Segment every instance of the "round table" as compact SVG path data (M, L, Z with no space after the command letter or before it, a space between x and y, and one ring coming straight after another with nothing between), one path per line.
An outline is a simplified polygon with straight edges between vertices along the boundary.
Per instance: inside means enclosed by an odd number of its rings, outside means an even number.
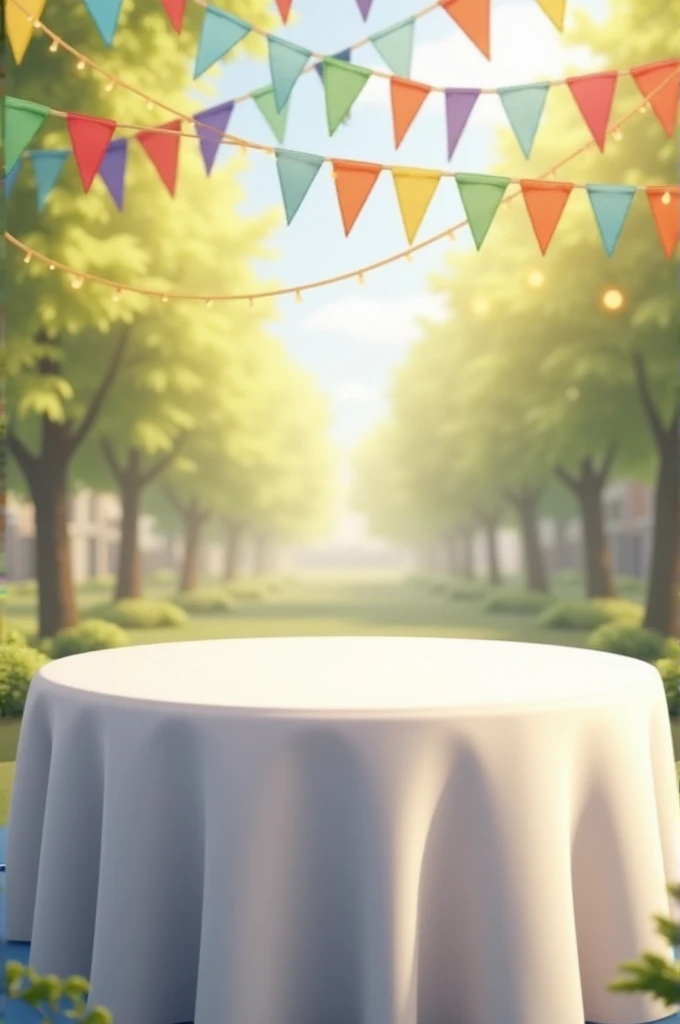
M38 971L89 976L93 1002L110 1007L117 1024L579 1024L645 1024L670 1014L650 998L606 991L622 962L648 950L666 954L651 917L670 913L666 885L676 877L680 851L679 811L670 732L662 685L656 669L634 660L577 649L477 640L336 637L234 640L149 646L88 654L49 663L32 682L21 732L8 836L7 937L32 942L31 961Z

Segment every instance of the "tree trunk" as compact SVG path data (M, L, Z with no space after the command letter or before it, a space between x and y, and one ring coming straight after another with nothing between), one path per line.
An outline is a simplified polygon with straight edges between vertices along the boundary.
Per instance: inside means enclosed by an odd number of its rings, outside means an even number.
M141 494L144 486L138 474L133 472L124 475L120 483L120 495L122 507L122 516L118 571L116 591L116 600L142 597L142 569L138 538Z
M78 620L72 569L70 541L68 530L68 477L69 457L65 448L59 443L64 432L60 425L46 422L43 434L44 442L43 455L35 462L35 471L27 478L35 508L36 524L36 567L39 596L39 637L44 638L51 637L61 629L75 625ZM45 456L47 452L52 457L48 460Z
M677 575L680 557L679 491L680 487L680 447L676 426L668 432L666 439L659 452L660 463L655 492L655 509L652 553L644 625L668 636L675 632L678 596Z
M180 583L180 592L185 593L197 588L200 578L200 547L202 528L207 517L200 510L196 502L192 502L182 508L182 516L184 531L184 552Z
M550 591L540 539L538 517L538 493L532 490L528 490L511 496L511 500L515 506L518 514L523 551L526 582L527 588L531 590L546 593Z
M233 580L236 576L240 565L243 537L244 539L244 529L243 524L237 523L227 523L225 527L224 548L224 564L223 577L226 582Z
M556 475L573 491L579 503L583 534L584 567L586 580L586 593L589 598L610 597L615 595L610 551L605 532L602 499L603 490L615 455L615 448L613 445L606 454L601 467L597 469L591 457L584 458L580 463L578 475L573 475L559 468Z
M487 564L489 584L496 586L502 584L502 578L500 570L500 564L497 540L497 523L495 519L484 519L484 527L487 551Z

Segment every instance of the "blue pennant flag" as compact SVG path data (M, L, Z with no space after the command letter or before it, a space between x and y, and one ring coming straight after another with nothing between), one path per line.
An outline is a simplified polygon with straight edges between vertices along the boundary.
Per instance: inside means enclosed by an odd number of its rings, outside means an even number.
M529 159L546 101L550 83L540 83L535 85L500 88L498 92L505 110L511 127L526 159Z
M111 46L117 27L123 0L84 0L85 5L106 45Z
M252 27L247 23L223 11L207 6L202 26L194 72L194 80L202 74L225 55L250 33Z
M70 155L70 151L44 150L30 151L30 155L36 183L37 195L37 206L39 213L44 210L47 200L61 173L64 164Z
M5 200L9 199L20 171L23 161L21 160L17 160L11 170L4 178L4 184Z
M413 47L415 22L414 18L409 18L385 30L370 37L370 41L392 72L399 77L410 78Z
M279 149L276 153L277 169L286 215L287 222L289 225L299 208L324 161L322 157L317 155L295 152Z
M334 59L349 62L351 61L351 49L348 48L337 53L331 55ZM323 62L319 62L314 65L315 70L319 76L322 82L323 80Z
M586 188L605 250L609 257L613 254L636 192L634 187L624 186L588 185Z
M269 61L272 83L276 108L278 112L282 110L289 98L292 90L308 61L311 55L310 51L275 37L268 37Z

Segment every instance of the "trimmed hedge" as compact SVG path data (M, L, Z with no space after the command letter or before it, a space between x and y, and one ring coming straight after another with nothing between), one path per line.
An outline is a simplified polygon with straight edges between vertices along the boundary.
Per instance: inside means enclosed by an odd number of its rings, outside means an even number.
M588 648L618 654L652 663L656 662L667 657L672 649L667 638L658 632L628 623L611 622L596 629L588 638Z
M234 607L235 601L233 596L229 595L225 589L214 588L187 592L176 596L175 602L189 614L229 613Z
M546 608L540 619L541 625L554 629L592 630L609 622L622 621L637 625L641 623L644 611L642 606L628 601L613 598L609 599L595 599L579 601L560 601Z
M35 649L15 644L1 644L0 649L0 717L20 716L23 712L30 683L35 674L49 659Z
M552 602L551 596L540 592L524 590L498 589L488 595L483 607L485 611L495 613L524 614L534 614L543 610Z
M96 618L112 623L126 629L140 629L173 628L184 625L188 620L188 616L183 609L173 602L140 598L129 598L120 600L111 605L96 610Z
M64 629L57 633L52 641L51 648L52 657L56 659L83 653L116 648L126 646L129 642L127 635L119 626L107 621L97 619L83 620L76 626Z
M656 666L662 678L663 682L670 715L680 715L680 664L676 658L665 658L656 662Z

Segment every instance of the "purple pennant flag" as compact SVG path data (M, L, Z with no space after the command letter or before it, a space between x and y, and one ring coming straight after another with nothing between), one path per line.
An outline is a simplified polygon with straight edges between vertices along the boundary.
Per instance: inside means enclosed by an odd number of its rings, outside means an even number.
M448 147L448 158L450 161L481 90L469 89L447 89L445 93L446 116Z
M105 183L118 209L123 209L124 178L127 153L127 139L119 139L109 145L99 168L99 174Z
M228 101L224 103L197 114L195 119L197 132L200 142L200 147L207 174L211 172L221 141L220 134L226 131L233 109L233 101Z
M369 15L373 0L357 0L357 5L362 16L363 20L367 20Z
M331 55L334 59L347 62L351 61L351 48L348 48L337 53ZM321 61L313 65L319 77L323 82L323 65Z

